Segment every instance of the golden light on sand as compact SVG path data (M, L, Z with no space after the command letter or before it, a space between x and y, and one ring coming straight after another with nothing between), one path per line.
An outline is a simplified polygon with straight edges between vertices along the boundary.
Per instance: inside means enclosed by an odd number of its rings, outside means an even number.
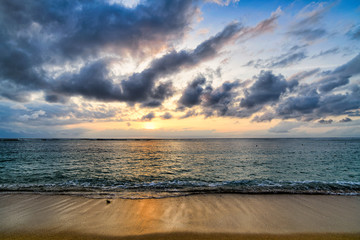
M149 130L151 130L156 129L156 125L152 122L146 122L145 124L144 122L143 128Z

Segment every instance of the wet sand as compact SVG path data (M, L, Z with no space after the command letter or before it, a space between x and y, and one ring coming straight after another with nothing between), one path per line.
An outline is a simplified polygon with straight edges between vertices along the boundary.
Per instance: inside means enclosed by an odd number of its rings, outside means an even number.
M228 194L197 195L173 198L132 200L114 199L108 204L105 199L90 199L82 197L26 194L0 194L0 239L41 239L45 238L58 239L360 239L360 196L293 195L250 195Z

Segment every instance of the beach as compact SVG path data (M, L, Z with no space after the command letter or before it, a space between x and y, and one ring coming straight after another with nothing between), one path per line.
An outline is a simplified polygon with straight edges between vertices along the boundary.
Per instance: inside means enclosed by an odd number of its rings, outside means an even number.
M60 239L360 239L360 196L310 195L292 194L206 194L156 199L97 199L92 199L81 196L34 194L8 194L2 193L0 197L0 239L39 239L43 238Z

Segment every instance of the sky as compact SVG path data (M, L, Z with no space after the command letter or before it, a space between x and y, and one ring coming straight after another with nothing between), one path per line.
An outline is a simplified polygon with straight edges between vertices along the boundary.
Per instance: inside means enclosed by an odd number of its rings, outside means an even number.
M13 0L1 0L0 8L0 138L192 138L293 137L360 137L360 4L359 0L326 1L276 0L262 1L240 0L64 0L39 0L35 1Z

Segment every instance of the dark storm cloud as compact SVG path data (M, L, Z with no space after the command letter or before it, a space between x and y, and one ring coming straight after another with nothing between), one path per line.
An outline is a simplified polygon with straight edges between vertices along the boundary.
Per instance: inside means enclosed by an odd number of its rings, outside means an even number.
M317 83L319 86L319 90L323 92L328 92L338 87L348 84L350 80L349 81L350 77L360 74L360 54L359 54L347 63L341 66L330 72L325 73L325 77L322 79Z
M159 85L155 87L152 92L151 95L152 98L160 100L164 100L172 96L174 92L175 91L173 87L172 82L167 82L163 83L157 84Z
M254 119L257 121L268 121L275 118L286 119L294 118L307 121L324 118L330 116L349 115L357 111L360 107L360 87L357 85L349 85L350 78L359 74L360 72L360 54L348 62L332 71L324 73L326 77L323 77L317 82L310 84L303 84L296 87L291 91L292 95L281 99L276 105L273 112L267 112L262 116L258 116ZM341 86L344 87L345 93L333 93L334 89Z
M318 121L318 123L323 124L330 124L334 121L332 119L326 120L322 119Z
M128 8L118 4L111 4L106 0L88 1L80 0L50 1L44 0L24 2L19 0L4 0L1 5L0 11L5 24L6 29L16 33L21 31L25 31L35 23L40 27L44 35L53 37L50 45L56 53L60 53L62 57L82 57L95 54L103 50L110 52L122 49L129 50L133 52L139 49L144 49L153 47L160 43L165 44L167 40L174 39L182 36L196 12L192 0L177 0L169 2L165 0L153 1L144 1L134 8Z
M121 95L121 91L120 87L116 84L114 84L113 80L108 76L107 61L105 60L100 60L87 65L82 68L79 73L75 74L65 74L61 75L53 85L51 90L56 93L62 94L70 96L75 95L80 95L88 98L92 98L101 100L106 101L112 101L118 99Z
M182 95L179 101L179 104L186 107L191 107L195 105L199 105L201 101L201 96L203 92L204 88L204 83L205 85L206 80L203 76L199 76L191 82L188 85L184 90Z
M173 118L173 116L168 112L164 113L161 117L162 119L167 120Z
M149 107L152 108L161 106L163 101L168 98L172 96L174 92L175 91L173 87L172 82L166 82L158 84L156 87L153 87L151 92L150 95L150 100L146 101L141 104L141 106L145 107Z
M99 64L87 62L102 53L121 54L132 53L132 57L137 51L146 52L167 45L170 41L180 39L186 31L196 12L196 7L191 0L160 1L144 1L134 8L129 8L116 4L110 4L106 1L47 1L43 0L25 2L17 0L4 0L0 6L0 26L2 30L0 34L0 78L1 84L13 84L26 87L28 91L43 90L57 91L66 95L81 95L102 100L118 100L118 90L112 83L110 79L105 78L99 84L99 92L94 91L100 76L87 85L87 89L79 85L85 82L75 83L76 78L82 81L81 77L97 68L105 74L105 70L100 70ZM65 81L65 83L56 82L54 87L52 78L45 70L44 64L57 65L62 65L69 61L73 61L81 59L87 64L79 75L71 76L67 73L58 80ZM3 96L13 100L25 100L3 93ZM49 97L48 101L56 101L56 97ZM107 92L111 93L109 97L103 95ZM76 89L69 89L72 85ZM65 93L65 89L70 91Z
M61 95L54 93L49 92L47 93L46 93L45 97L45 101L51 103L66 103L68 99L66 96Z
M349 83L349 76L343 75L331 75L329 76L324 78L318 83L320 84L319 89L322 92L328 92L338 87L345 85Z
M276 101L279 99L281 94L285 93L287 89L291 89L299 83L297 81L287 82L282 75L275 76L271 71L261 71L257 77L255 83L249 88L244 90L245 97L241 99L240 106L246 108L252 108L259 105L262 105Z
M352 117L356 117L360 116L360 111L358 110L354 111L349 111L348 110L347 115Z
M121 94L117 96L119 100L131 102L142 102L146 101L150 98L157 98L159 94L155 93L162 93L161 101L172 93L168 85L163 85L162 89L154 90L153 89L155 82L158 78L174 73L183 69L193 67L204 61L216 56L222 47L237 37L242 28L238 23L231 23L224 28L221 32L198 45L193 51L174 51L169 53L158 59L153 60L148 68L142 72L133 74L129 79L121 81Z
M27 101L26 92L44 91L45 100L52 103L57 102L65 102L70 96L77 96L104 101L121 101L131 104L140 103L145 107L159 107L164 100L173 95L174 91L171 83L158 83L159 79L178 72L186 68L193 68L204 61L214 58L225 45L238 39L248 39L273 30L276 26L276 22L281 11L277 11L254 27L243 28L239 23L234 22L226 26L221 32L198 45L195 49L191 50L172 51L152 61L146 69L141 72L135 73L124 79L116 79L111 75L109 67L111 61L115 61L129 53L136 56L139 51L143 53L155 50L181 38L187 30L197 11L196 6L192 0L158 1L144 1L132 9L118 4L111 4L106 1L37 1L25 4L20 0L6 1L1 4L0 10L1 26L5 30L1 32L0 38L4 43L0 48L0 80L3 86L7 84L24 92L23 97L8 94L4 91L0 91L2 96L13 100ZM52 73L52 69L61 66L72 66L82 65L80 69L74 69L69 70L65 67ZM109 53L116 56L110 58Z
M233 113L229 113L229 110L232 109L234 103L238 94L237 89L240 85L239 81L236 80L232 82L225 82L219 87L213 90L211 87L208 87L205 92L203 98L203 104L205 111L206 116L212 115L214 110L218 116L225 116Z
M344 94L329 94L323 95L319 94L317 90L312 88L312 86L301 86L302 90L295 93L298 95L295 97L289 97L284 99L277 104L273 113L267 113L263 116L257 117L257 121L269 121L275 118L286 119L294 118L299 120L310 121L327 117L329 116L350 115L352 111L360 108L360 91L359 87L355 86L348 92Z
M149 50L155 47L160 43L164 43L168 40L177 38L181 38L185 28L187 28L195 13L195 9L192 5L193 0L177 0L169 2L164 0L158 1L146 1L142 4L138 5L135 9L129 9L118 5L98 4L87 4L77 16L77 23L75 27L82 26L61 40L62 51L67 55L78 53L82 54L89 49L93 51L97 49L102 50L111 47L130 49L132 52L138 49L144 49Z
M228 114L229 108L231 108L238 94L236 90L241 84L236 80L232 82L226 82L217 88L213 88L206 78L201 75L188 84L188 85L184 90L181 97L178 102L179 106L179 109L184 109L184 107L190 108L196 106L201 106L204 115L208 117L215 114L218 116L224 116ZM186 117L193 116L188 114Z
M18 102L27 102L30 98L30 93L28 92L28 88L25 86L17 85L13 83L8 81L4 81L2 82L0 81L1 82L0 87L0 99L3 98Z
M269 71L261 71L259 75L254 77L254 82L250 87L248 81L242 81L226 82L221 86L214 90L210 83L205 80L191 82L184 91L180 102L185 103L185 99L194 100L189 102L188 107L197 107L203 111L199 112L206 117L217 116L222 116L242 118L248 118L261 111L265 111L260 115L254 116L252 121L257 122L270 121L273 119L296 119L302 121L312 121L327 118L325 117L346 115L351 116L355 116L359 115L358 110L360 107L360 87L355 84L349 84L350 78L360 73L360 53L348 62L336 68L332 71L320 72L320 69L314 69L300 72L291 76L286 80L282 74L276 75ZM309 77L320 78L319 80L309 84L302 81ZM336 92L336 88L341 87L342 93ZM186 116L191 116L189 111ZM344 83L342 79L346 80ZM244 94L242 95L240 89Z
M141 120L144 121L151 121L154 117L155 119L155 114L152 112L151 112L147 114L143 116L142 116Z
M299 118L308 114L311 114L314 110L320 106L320 96L316 90L316 89L304 88L298 92L297 96L287 98L280 102L279 103L276 108L276 116L284 119L293 118Z
M0 27L2 27L2 31L0 33L0 80L1 88L0 92L1 96L13 100L22 102L27 100L28 91L34 91L40 88L46 88L47 85L45 77L40 65L43 60L39 50L37 44L31 42L25 37L19 37L17 41L11 37L4 27L5 22L0 20ZM1 20L1 12L0 14L0 18Z
M347 117L345 118L340 120L339 122L343 123L350 122L353 120Z
M156 81L161 77L177 72L184 68L194 67L201 62L216 56L219 50L230 41L235 38L241 29L239 23L232 23L225 27L221 32L205 41L199 45L192 51L174 51L152 61L149 67L141 72L133 74L127 79L121 81L120 84L116 84L109 76L108 65L106 59L100 60L83 67L78 74L65 74L59 77L52 89L53 92L58 92L65 95L80 95L89 98L93 98L105 101L122 101L132 103L141 102L145 106L152 107L159 106L162 101L173 94L172 84L169 82L156 85Z
M153 99L154 100L150 100L145 102L141 104L141 107L149 108L153 108L160 107L162 105L162 101Z
M284 79L277 84L274 83L275 89L270 91L271 87L263 87L255 82L250 88L245 90L245 98L240 102L240 106L248 109L247 111L241 110L237 112L239 117L248 117L262 109L261 107L251 111L251 106L256 106L255 103L262 99L272 99L271 101L263 103L257 106L269 106L273 108L260 115L253 118L255 122L270 121L273 119L294 119L305 121L311 121L325 118L331 116L350 115L357 111L360 107L360 88L357 84L350 85L350 78L360 74L360 53L348 62L338 67L331 71L320 73L319 69L315 69L298 73L290 77L287 82L292 83L292 87L286 87ZM310 84L296 84L309 76L319 77L319 80ZM256 94L251 95L250 89L255 93L264 91L263 96ZM345 93L338 93L334 92L340 86ZM267 97L267 92L262 89L267 89L271 94ZM247 96L250 100L245 105ZM286 95L282 94L288 90Z
M358 55L345 64L335 69L332 73L332 74L336 74L352 76L360 73L360 52Z
M350 91L345 94L332 94L326 95L321 99L319 107L316 111L317 116L334 116L346 114L347 111L355 110L360 108L360 87L356 86L354 86Z

